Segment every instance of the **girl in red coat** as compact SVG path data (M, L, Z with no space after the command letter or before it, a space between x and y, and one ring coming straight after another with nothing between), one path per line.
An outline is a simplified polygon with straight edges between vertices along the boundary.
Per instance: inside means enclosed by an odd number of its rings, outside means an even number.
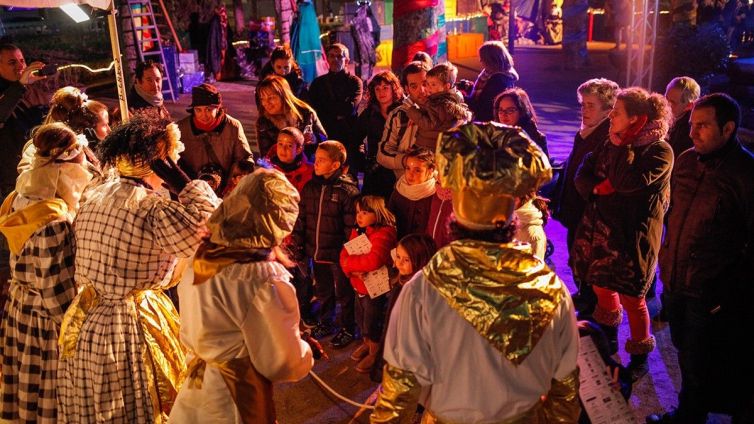
M377 270L382 267L391 264L390 251L395 247L397 240L394 215L387 209L383 198L378 196L362 196L356 203L356 218L357 228L351 231L350 240L364 233L371 243L371 249L368 253L359 255L350 255L345 248L341 251L340 261L343 272L348 276L353 287L357 294L356 305L356 320L361 330L363 337L363 343L352 353L351 358L360 362L356 367L357 372L368 373L377 359L379 343L381 336L386 296L383 294L375 298L370 297L363 279L366 273Z

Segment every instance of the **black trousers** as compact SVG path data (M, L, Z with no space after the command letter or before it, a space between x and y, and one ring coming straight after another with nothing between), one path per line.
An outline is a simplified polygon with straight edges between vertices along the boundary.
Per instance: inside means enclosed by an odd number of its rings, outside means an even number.
M708 411L733 415L733 423L754 422L749 421L754 413L754 391L750 383L754 377L752 330L751 314L735 306L668 292L665 296L672 342L677 349L682 380L676 417L676 422L689 424L706 423Z
M320 302L320 306L318 316L319 322L323 324L333 324L350 332L353 332L355 323L354 316L354 291L347 278L343 273L338 264L332 263L321 263L315 262L313 266L315 285L315 294ZM333 322L333 315L335 315L335 319ZM336 304L338 308L336 312Z
M384 319L384 314L386 306L386 294L373 299L368 295L363 296L356 294L356 321L363 336L375 342L379 342L382 337L382 330Z

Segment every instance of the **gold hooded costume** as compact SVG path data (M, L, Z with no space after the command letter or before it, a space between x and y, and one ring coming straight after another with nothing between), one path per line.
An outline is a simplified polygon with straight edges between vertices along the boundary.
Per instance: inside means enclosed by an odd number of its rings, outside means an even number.
M523 246L512 243L502 244L463 238L453 242L438 251L426 267L405 286L396 304L386 336L385 361L382 390L371 418L371 423L394 423L411 422L416 402L421 401L426 408L422 423L464 423L468 422L533 423L576 422L579 414L577 357L578 336L572 304L566 288L557 276ZM441 185L453 191L453 207L457 223L471 231L490 231L510 221L517 203L551 178L551 169L545 154L519 129L493 123L472 123L443 134L436 152Z

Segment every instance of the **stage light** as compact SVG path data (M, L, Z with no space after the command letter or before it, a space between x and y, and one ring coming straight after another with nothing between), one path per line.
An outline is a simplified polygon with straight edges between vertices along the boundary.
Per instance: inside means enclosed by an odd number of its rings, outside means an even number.
M61 11L62 10L77 23L82 23L80 22L88 21L90 18L78 5L72 3L60 6Z

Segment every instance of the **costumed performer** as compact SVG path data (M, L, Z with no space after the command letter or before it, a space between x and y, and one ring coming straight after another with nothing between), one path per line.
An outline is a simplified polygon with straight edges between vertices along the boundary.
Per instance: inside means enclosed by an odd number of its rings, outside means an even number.
M291 276L284 264L291 266L279 246L292 230L298 215L298 192L279 170L259 169L244 178L209 219L208 226L211 235L199 247L193 261L193 266L184 275L178 289L181 306L181 340L189 351L188 372L170 416L172 423L275 423L272 382L298 381L307 375L313 364L312 350L299 333L299 310L294 286L289 283Z
M185 356L179 340L178 315L171 301L163 291L179 281L180 270L178 258L189 258L201 243L203 225L220 202L206 181L190 180L175 164L182 146L177 125L151 114L140 114L113 131L100 145L100 157L103 163L117 168L120 177L89 190L74 223L76 239L75 279L83 288L67 311L62 325L60 339L59 396L60 422L165 423L177 393L180 375L185 369ZM177 197L177 201L162 197L155 190L163 184Z
M564 284L540 259L511 242L515 231L514 210L523 197L551 179L551 168L545 155L521 130L492 123L474 123L443 133L437 150L438 168L442 186L451 189L455 219L451 225L456 240L439 250L425 267L404 286L392 312L385 342L382 390L371 418L372 423L410 423L417 400L426 407L421 423L575 423L579 415L577 354L578 334L572 301Z

